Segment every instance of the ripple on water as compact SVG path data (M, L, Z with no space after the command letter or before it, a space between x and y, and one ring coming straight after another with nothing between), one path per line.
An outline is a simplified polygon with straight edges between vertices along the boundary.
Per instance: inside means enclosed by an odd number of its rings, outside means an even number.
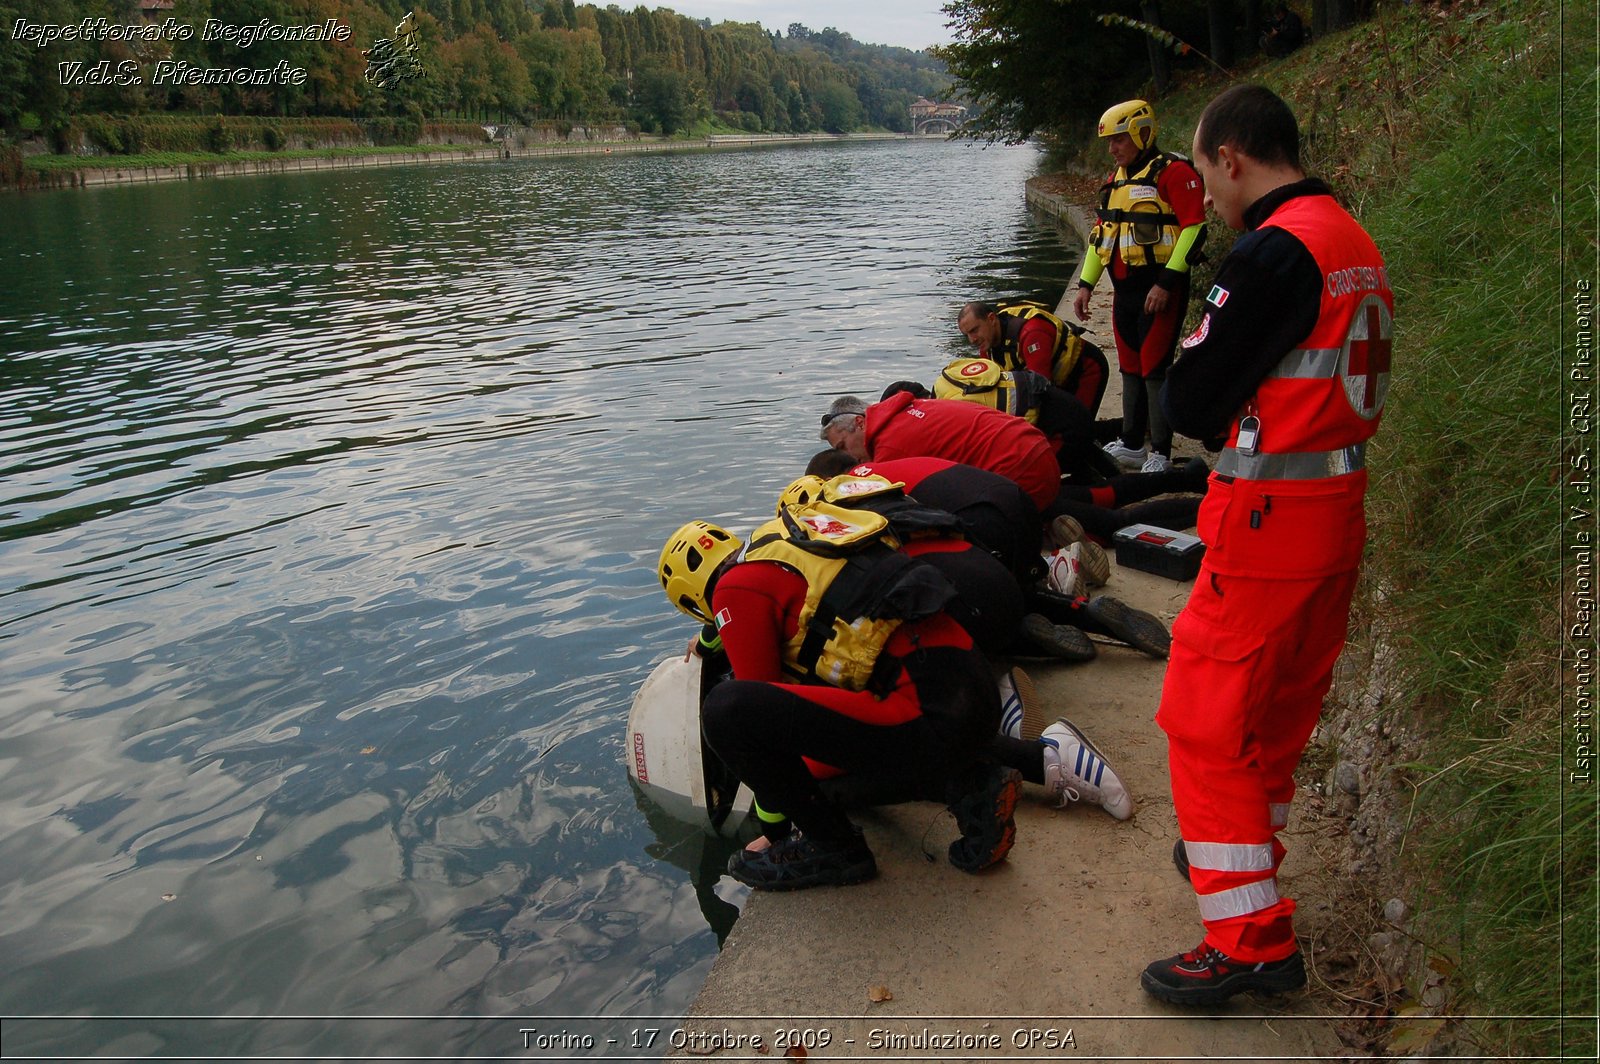
M816 415L828 397L931 374L961 348L953 314L969 297L1060 292L1072 274L1071 254L1021 207L1031 150L891 143L758 152L404 168L109 190L41 199L0 233L0 255L25 265L0 299L0 697L0 948L11 962L0 1005L8 1014L675 1012L697 989L735 908L715 887L722 845L668 821L625 783L622 726L633 691L657 658L680 648L693 628L662 603L652 566L664 534L695 515L747 530L816 449ZM36 1031L29 1049L235 1052L472 1052L492 1035L469 1025L366 1028L322 1024L220 1027L204 1034L113 1026Z

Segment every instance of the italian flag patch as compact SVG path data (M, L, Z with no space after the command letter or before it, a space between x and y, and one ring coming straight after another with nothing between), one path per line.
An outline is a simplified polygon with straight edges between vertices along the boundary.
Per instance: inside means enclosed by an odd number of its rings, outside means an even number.
M1213 286L1207 297L1207 301L1220 308L1224 305L1229 297L1229 291L1219 286Z

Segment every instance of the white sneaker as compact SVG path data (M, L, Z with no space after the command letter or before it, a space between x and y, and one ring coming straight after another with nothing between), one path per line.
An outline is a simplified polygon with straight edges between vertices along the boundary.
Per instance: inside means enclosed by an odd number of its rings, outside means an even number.
M1031 678L1020 668L1013 668L997 679L1002 705L1002 713L1000 733L1018 739L1038 739L1045 726L1042 701L1037 694Z
M1152 452L1142 465L1141 471L1145 473L1154 473L1168 471L1172 466L1168 457L1157 452Z
M1136 449L1127 447L1119 440L1115 440L1103 446L1103 450L1121 465L1128 468L1139 468L1147 458L1147 450L1143 445Z
M1057 551L1047 556L1048 562L1047 582L1050 589L1069 598L1087 598L1089 593L1089 583L1086 577L1076 548L1077 544Z
M1045 784L1060 806L1083 800L1094 801L1117 820L1129 820L1133 811L1133 804L1123 783L1102 754L1077 727L1062 717L1043 730L1042 736Z

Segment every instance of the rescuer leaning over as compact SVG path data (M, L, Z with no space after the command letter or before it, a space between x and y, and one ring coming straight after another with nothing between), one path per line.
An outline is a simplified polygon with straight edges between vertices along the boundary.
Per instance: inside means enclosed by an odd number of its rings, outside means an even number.
M808 761L899 785L900 796L942 799L954 815L962 835L948 849L952 865L973 873L1004 859L1015 839L1013 811L1020 794L1021 774L983 759L999 726L1001 705L989 664L968 633L944 610L956 593L940 574L879 540L885 523L862 519L862 511L842 510L810 523L779 518L756 530L748 547L722 528L700 521L689 522L670 537L659 558L659 576L669 600L682 612L715 626L735 678L716 684L705 697L701 716L707 744L752 791L762 814L764 838L730 858L729 874L756 889L787 890L862 882L876 875L876 862L860 830L822 793ZM812 533L839 538L820 553L803 545Z
M1304 985L1305 972L1291 922L1295 902L1280 895L1277 877L1296 769L1321 709L1342 644L1365 538L1365 444L1378 427L1390 379L1393 298L1381 255L1366 232L1300 164L1298 125L1286 104L1265 88L1243 84L1223 92L1205 109L1195 135L1194 152L1210 205L1228 226L1244 232L1219 267L1202 319L1169 377L1163 401L1174 428L1197 439L1226 438L1197 525L1208 549L1189 599L1173 626L1171 658L1156 719L1168 737L1172 791L1181 839L1173 856L1194 887L1206 935L1194 950L1150 964L1140 980L1148 992L1172 1003L1210 1005L1244 991L1285 991Z
M1132 100L1110 107L1101 118L1097 129L1117 167L1101 190L1097 224L1091 232L1072 309L1079 320L1086 320L1090 294L1103 271L1109 269L1113 288L1113 331L1122 381L1123 425L1121 439L1106 446L1106 452L1124 464L1152 473L1169 467L1173 433L1160 408L1159 393L1170 366L1188 302L1190 263L1198 254L1205 235L1203 193L1198 173L1183 156L1161 151L1156 143L1158 124L1151 105L1142 100Z

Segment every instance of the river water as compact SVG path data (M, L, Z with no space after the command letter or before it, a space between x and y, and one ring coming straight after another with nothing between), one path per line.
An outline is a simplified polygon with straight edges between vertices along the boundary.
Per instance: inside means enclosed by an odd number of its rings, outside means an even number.
M1034 150L914 140L716 153L435 165L12 196L0 234L0 949L0 1014L9 1054L519 1054L518 1023L469 1017L680 1015L703 981L743 890L705 873L725 855L636 796L625 775L623 731L631 694L657 658L682 646L694 628L664 602L652 566L665 535L692 516L748 527L817 448L816 420L831 396L934 375L961 347L953 316L965 299L1015 294L1054 299L1070 283L1076 251L1023 206Z

